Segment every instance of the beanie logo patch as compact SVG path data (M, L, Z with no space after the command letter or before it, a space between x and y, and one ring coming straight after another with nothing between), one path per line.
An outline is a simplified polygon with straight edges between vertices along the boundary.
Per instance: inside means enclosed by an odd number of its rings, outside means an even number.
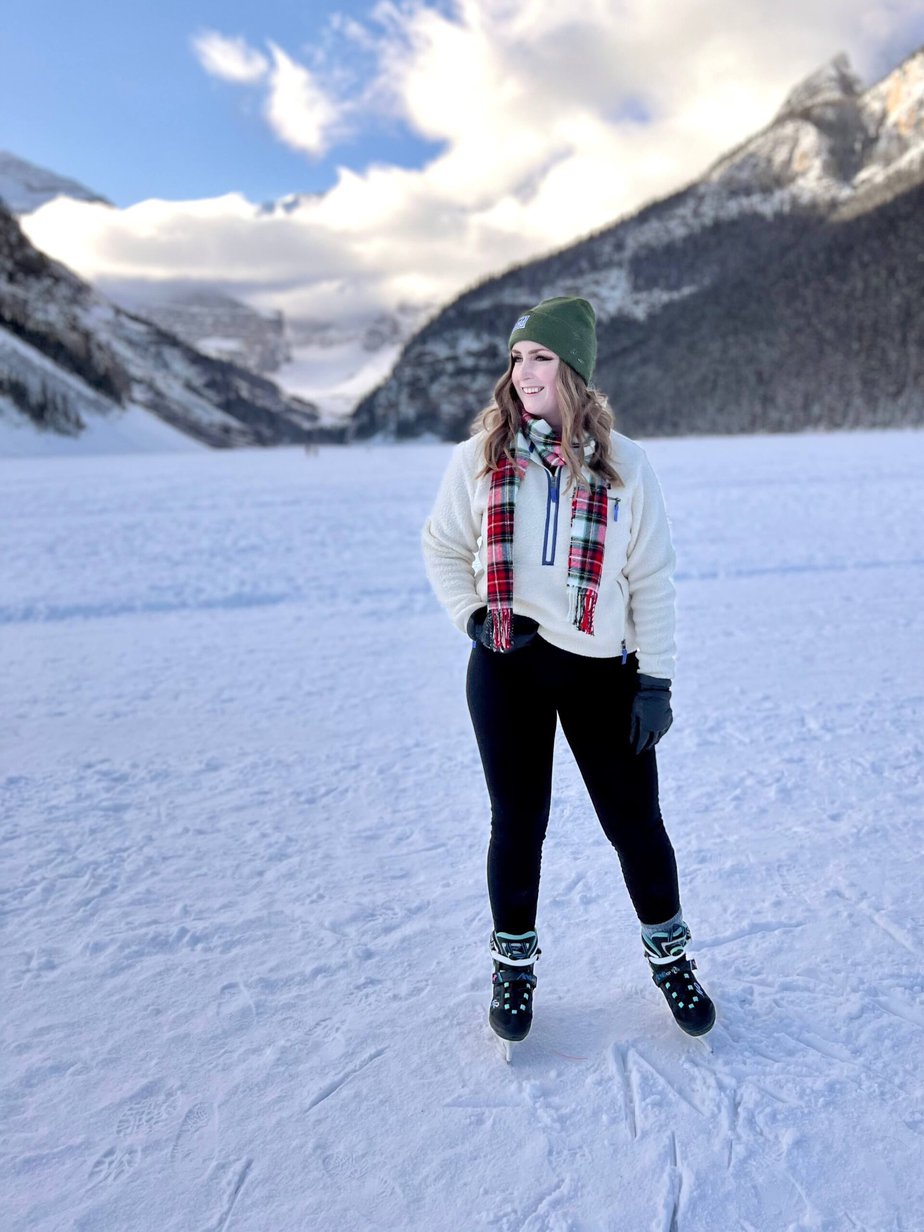
M517 331L525 326L529 318L529 314L523 314L516 322L513 328L513 332Z

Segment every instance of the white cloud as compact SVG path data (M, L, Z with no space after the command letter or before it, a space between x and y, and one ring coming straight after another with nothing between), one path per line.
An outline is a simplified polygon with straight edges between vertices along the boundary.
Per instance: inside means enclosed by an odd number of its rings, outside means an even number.
M271 128L280 140L294 149L314 155L322 154L326 150L331 134L340 117L339 109L326 94L310 71L296 62L274 44L270 43L273 65L265 113Z
M355 126L365 113L389 113L441 146L439 154L419 169L374 165L359 173L341 168L331 190L269 217L237 194L206 202L148 202L119 211L76 203L52 202L26 221L34 242L89 276L216 279L262 303L313 316L387 308L404 299L443 301L480 277L568 242L686 184L730 148L770 121L795 83L843 49L867 77L886 47L915 46L906 33L920 0L889 0L878 5L872 22L868 0L690 0L587 0L575 11L554 0L459 0L452 17L412 0L406 4L380 3L361 30L350 19L348 39L378 48L378 72L358 99L335 102L309 70L269 43L267 118L280 139L314 157L338 139L346 112ZM256 66L256 53L239 41L224 40L237 50L212 62Z
M229 38L215 31L204 31L194 37L193 48L201 65L209 74L230 82L242 84L253 84L263 79L270 67L266 57L248 45L243 38Z
M278 139L293 149L314 156L323 155L339 126L343 111L326 92L309 69L296 61L271 41L267 42L271 60L240 37L231 38L211 29L196 35L192 41L194 51L202 67L211 75L236 84L247 85L266 84L264 112L269 128Z

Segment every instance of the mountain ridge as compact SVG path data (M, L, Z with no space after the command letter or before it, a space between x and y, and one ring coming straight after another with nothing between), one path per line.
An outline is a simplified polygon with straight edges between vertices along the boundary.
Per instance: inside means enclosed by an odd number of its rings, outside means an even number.
M85 428L84 416L117 416L130 406L151 414L195 440L218 448L315 440L319 413L309 402L283 395L272 382L229 362L207 357L164 329L109 302L65 266L40 252L28 241L11 212L0 203L0 413L50 432L76 436Z
M846 57L838 55L790 91L772 122L710 165L699 179L572 244L479 282L443 308L406 344L390 377L357 404L352 418L356 436L410 437L425 432L460 440L507 365L503 323L548 294L580 294L597 308L601 347L596 383L615 400L630 388L648 434L715 431L796 430L810 422L845 425L839 407L829 406L815 366L805 373L802 386L786 383L792 404L747 394L746 372L722 379L722 365L735 369L742 271L752 270L756 296L768 294L765 267L783 270L795 310L791 328L804 330L805 296L798 266L781 260L791 247L820 248L843 274L840 284L825 282L829 299L814 298L809 318L830 324L822 332L837 337L843 300L857 295L858 267L837 247L862 231L866 243L882 247L882 266L891 268L905 248L913 252L922 225L902 208L854 231L836 227L883 209L924 180L924 47L861 93ZM864 278L862 309L870 319L869 341L879 353L910 343L916 299L913 287L904 285L900 321L883 303L890 289ZM921 422L920 400L916 396L899 399L885 387L871 399L869 422ZM716 334L697 353L683 354L700 335L695 316L706 301ZM651 373L645 338L658 338L670 353L659 374ZM784 352L794 339L746 314L766 346L771 333ZM699 388L717 387L714 403L687 397L691 375ZM876 334L876 318L893 320L896 333L890 340ZM901 217L906 234L898 241L887 233L893 217ZM863 410L851 397L852 423L868 422ZM664 387L683 414L665 410ZM786 319L786 304L774 296L775 312ZM633 365L649 374L644 382L633 374ZM667 319L677 339L663 337Z

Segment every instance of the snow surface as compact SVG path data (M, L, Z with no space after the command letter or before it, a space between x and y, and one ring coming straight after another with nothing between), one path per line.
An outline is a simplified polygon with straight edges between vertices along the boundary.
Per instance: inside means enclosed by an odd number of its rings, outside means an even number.
M94 454L123 454L137 452L163 453L173 451L186 453L203 451L207 447L159 419L151 412L136 405L113 409L110 415L85 414L85 427L78 436L67 436L48 431L41 431L7 399L0 398L0 459L14 457L69 457Z
M487 1026L490 921L483 875L489 808L462 692L469 646L440 611L426 584L417 539L449 453L445 445L0 461L0 724L5 918L2 1089L4 1227L78 1232L491 1229L500 1232L916 1232L924 1226L924 1133L921 821L923 433L905 432L648 441L665 490L678 550L679 656L674 727L658 747L664 815L675 846L700 976L718 1005L718 1025L703 1042L682 1035L650 980L616 857L596 823L565 744L559 750L543 877L535 1028L507 1067Z

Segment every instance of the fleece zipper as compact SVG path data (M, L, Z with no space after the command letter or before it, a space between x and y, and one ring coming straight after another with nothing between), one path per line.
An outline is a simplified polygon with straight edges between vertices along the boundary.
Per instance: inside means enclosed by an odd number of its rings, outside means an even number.
M554 475L543 465L547 481L547 505L543 544L542 565L554 565L557 536L558 517L560 501L560 495L561 477L564 467L555 468Z

